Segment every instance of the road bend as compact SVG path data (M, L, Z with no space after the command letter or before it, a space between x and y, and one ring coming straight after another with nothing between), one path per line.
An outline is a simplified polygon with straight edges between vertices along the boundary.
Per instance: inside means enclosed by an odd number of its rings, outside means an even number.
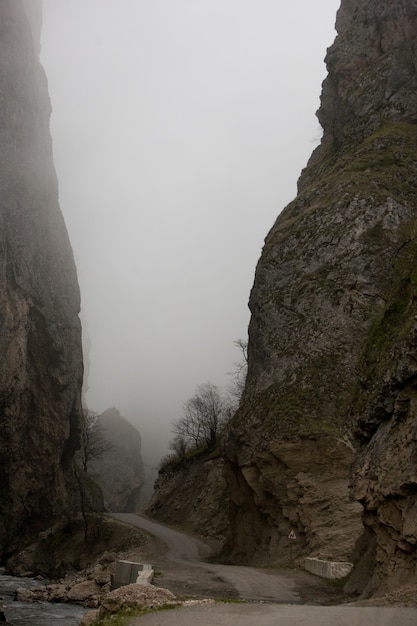
M217 603L213 605L201 605L153 613L128 620L125 626L197 626L236 626L286 626L417 626L417 609L397 607L364 607L347 605L333 606L316 606L301 604L292 584L282 576L269 575L253 568L221 565L203 562L202 559L209 557L212 551L204 542L162 525L137 514L113 514L112 517L143 529L162 540L167 546L166 558L180 571L196 568L203 568L210 574L218 577L232 584L242 599L255 601L247 604Z
M254 568L239 566L233 566L203 562L212 554L209 546L200 540L160 524L141 515L130 513L110 514L115 519L136 526L150 533L165 543L167 547L165 558L174 563L179 570L192 567L202 569L214 576L226 582L234 588L240 598L245 600L275 602L290 604L300 604L300 598L295 590L295 583L282 576L268 574Z

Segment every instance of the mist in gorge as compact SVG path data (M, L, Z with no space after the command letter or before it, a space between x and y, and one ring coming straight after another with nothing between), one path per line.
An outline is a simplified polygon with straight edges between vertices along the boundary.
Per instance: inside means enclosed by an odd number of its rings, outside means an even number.
M193 395L197 386L209 382L224 390L231 384L230 371L242 355L233 341L246 338L249 315L247 303L264 238L281 209L295 196L297 179L321 134L314 112L318 107L326 48L334 38L334 17L340 1L326 0L317 5L306 0L283 5L272 0L85 0L44 0L41 60L47 74L52 107L51 132L62 208L75 256L81 292L86 372L86 397L89 408L99 413L113 406L141 431L144 462L155 466L167 450L172 422L181 417L184 402Z

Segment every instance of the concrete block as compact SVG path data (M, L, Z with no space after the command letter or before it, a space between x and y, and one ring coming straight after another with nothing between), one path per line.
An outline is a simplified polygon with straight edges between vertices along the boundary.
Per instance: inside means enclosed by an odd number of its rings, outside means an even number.
M353 564L349 562L339 562L324 560L313 557L309 557L305 559L305 569L313 574L330 579L336 579L345 577L353 570Z
M136 582L139 572L141 572L143 568L143 564L127 561L117 561L116 564L115 574L111 579L111 585L113 589L115 589L125 585L128 585Z

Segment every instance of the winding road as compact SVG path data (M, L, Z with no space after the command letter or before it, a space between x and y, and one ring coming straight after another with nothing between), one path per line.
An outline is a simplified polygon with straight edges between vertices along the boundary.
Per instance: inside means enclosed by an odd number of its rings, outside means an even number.
M114 518L141 528L163 541L167 546L165 558L176 565L179 576L185 569L192 576L192 570L198 569L207 572L212 580L219 579L226 582L230 587L236 591L239 598L246 600L276 602L290 604L300 603L300 598L295 590L296 584L282 576L271 575L250 567L233 566L203 562L202 559L210 557L211 551L210 547L201 541L155 522L143 516L135 514L120 514L110 515Z
M181 608L175 610L158 612L131 619L126 622L126 626L194 626L233 626L237 623L241 626L312 626L415 626L417 622L417 609L392 607L388 608L376 607L363 607L347 605L339 606L312 606L307 604L301 605L299 596L296 591L297 584L282 575L271 575L253 568L206 563L200 560L210 556L211 550L204 542L157 523L143 516L135 514L112 514L111 517L143 529L162 540L167 546L165 557L175 568L178 576L191 577L202 571L212 578L223 581L236 591L240 598L252 602L244 604L219 603Z

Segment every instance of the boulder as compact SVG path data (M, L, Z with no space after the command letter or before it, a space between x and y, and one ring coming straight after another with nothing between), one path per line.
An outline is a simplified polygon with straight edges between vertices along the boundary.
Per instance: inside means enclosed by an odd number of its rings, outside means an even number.
M70 602L82 603L86 601L86 600L90 600L92 596L97 596L101 592L101 588L95 581L91 580L87 580L76 584L69 589L66 595Z
M107 594L103 599L101 605L101 612L106 611L110 613L115 613L122 608L129 607L139 609L153 609L162 607L166 605L173 605L177 604L176 596L168 590L163 588L157 587L150 585L143 585L134 583L119 588Z

